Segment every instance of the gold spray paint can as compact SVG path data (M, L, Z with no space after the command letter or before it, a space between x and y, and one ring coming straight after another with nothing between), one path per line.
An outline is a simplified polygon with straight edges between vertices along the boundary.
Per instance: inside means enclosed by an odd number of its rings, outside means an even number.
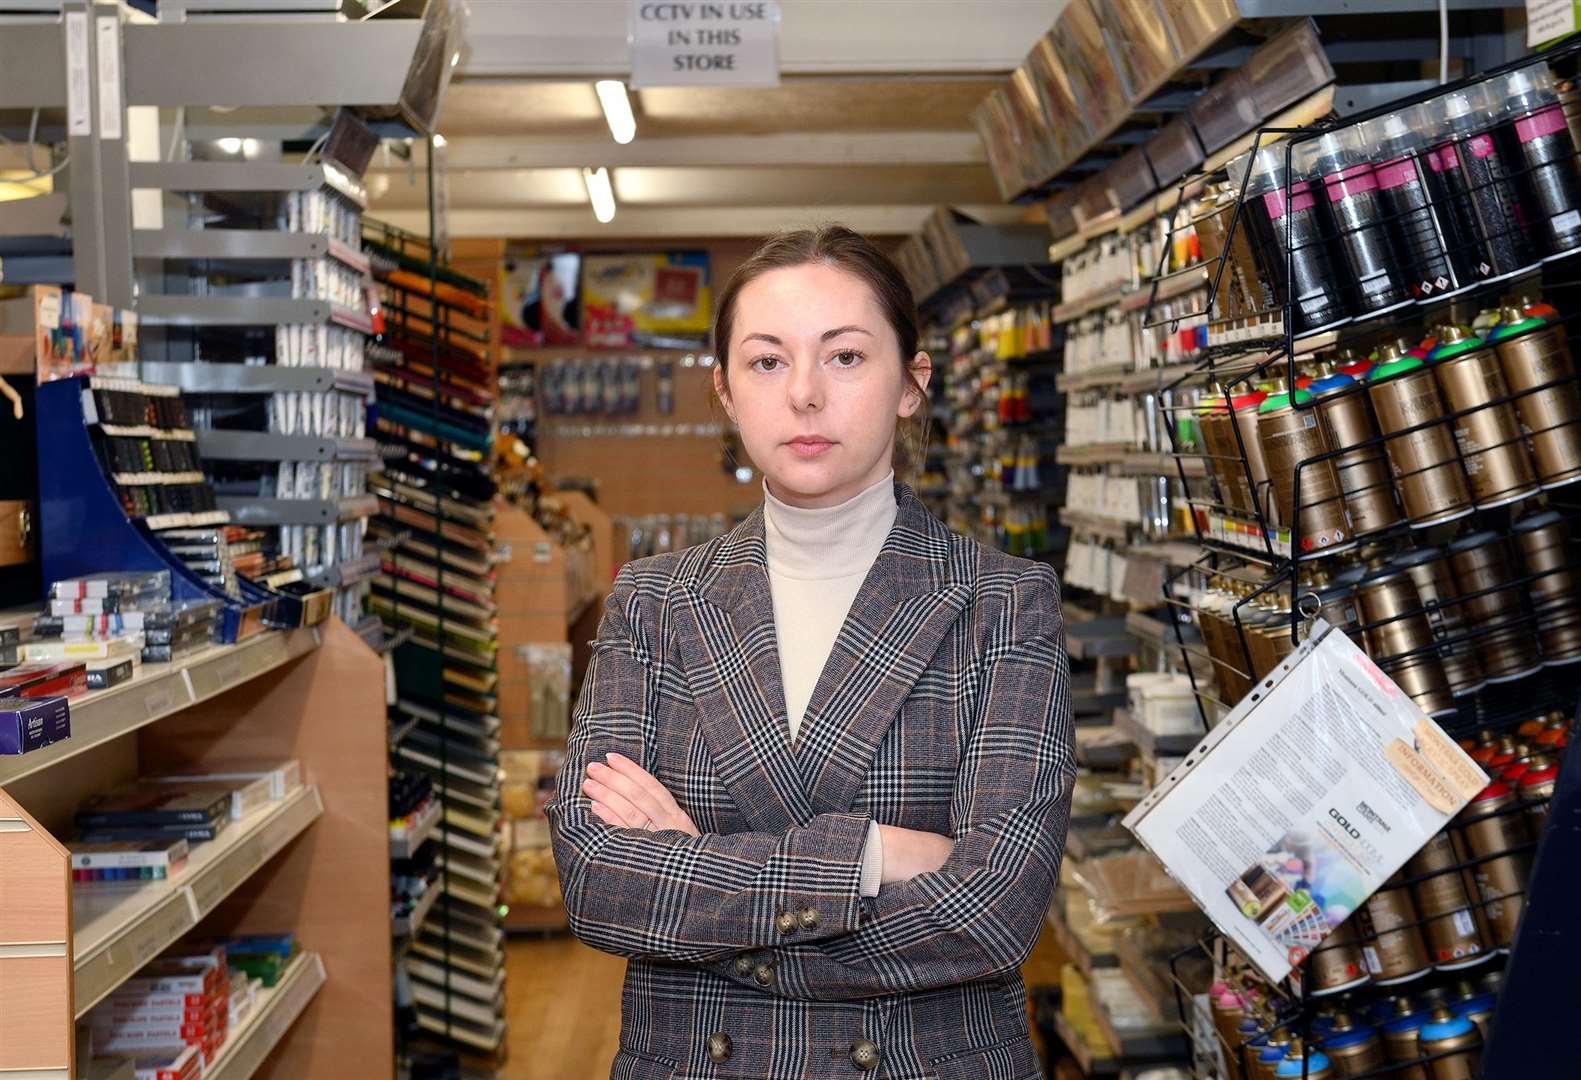
M1487 632L1471 639L1488 682L1504 682L1530 675L1542 666L1533 629L1526 623L1520 595L1509 586L1515 579L1505 539L1489 529L1463 536L1449 545L1450 561L1459 594L1462 617L1473 627Z
M1460 607L1455 601L1458 594L1445 552L1437 547L1405 550L1395 561L1412 579L1439 648L1439 656L1451 694L1458 697L1480 690L1485 684L1474 643L1465 639L1466 627Z
M1482 1038L1476 1026L1467 1018L1456 1016L1449 1008L1439 1007L1434 1010L1431 1019L1418 1031L1418 1045L1423 1056L1448 1055L1429 1062L1428 1067L1432 1080L1478 1080L1481 1063Z
M1397 1011L1395 1016L1382 1025L1382 1034L1386 1055L1391 1062L1400 1065L1392 1073L1395 1080L1429 1080L1426 1065L1405 1064L1417 1061L1423 1055L1419 1045L1419 1032L1428 1019L1428 1014L1419 1010L1408 998L1397 998Z
M1521 422L1529 436L1539 482L1547 489L1581 478L1581 388L1575 380L1576 371L1568 346L1564 325L1525 315L1519 308L1502 309L1503 322L1493 333L1506 384L1518 396L1513 401Z
M1450 413L1466 413L1452 422L1473 499L1483 507L1500 506L1537 493L1538 487L1522 430L1513 405L1504 400L1509 394L1498 355L1486 343L1457 326L1451 325L1439 329L1439 343L1431 355L1432 366Z
M1363 985L1371 981L1365 958L1360 947L1353 919L1348 919L1334 928L1319 946L1313 949L1309 957L1310 992L1315 996L1335 993Z
M1321 365L1311 389L1331 447L1342 452L1335 460L1345 505L1356 534L1364 534L1387 528L1401 520L1388 460L1383 448L1377 441L1379 434L1364 386L1346 376L1336 376L1328 365Z
M1332 450L1315 407L1295 407L1315 401L1308 391L1289 391L1284 380L1280 378L1258 409L1257 432L1272 485L1277 520L1291 528L1293 553L1330 550L1349 544L1353 538L1334 459L1312 460ZM1297 499L1300 503L1300 522L1296 521Z
M1472 509L1465 473L1460 466L1450 428L1441 419L1447 412L1431 368L1421 358L1402 353L1397 343L1380 346L1378 365L1368 374L1368 392L1381 432L1388 437L1385 447L1407 518L1418 528L1467 515ZM1428 426L1409 431L1426 422Z
M1512 525L1512 532L1527 574L1535 576L1526 588L1536 614L1538 634L1545 665L1556 666L1581 660L1581 574L1569 567L1575 550L1568 525L1558 512L1549 510L1524 515Z
M1359 1077L1386 1067L1388 1063L1381 1041L1374 1029L1354 1021L1350 1014L1342 1012L1335 1017L1332 1026L1324 1037L1322 1048L1329 1058L1337 1076L1347 1078Z
M1409 890L1402 886L1397 873L1368 899L1357 913L1364 936L1363 953L1376 983L1386 985L1404 982L1423 976L1432 970L1432 963L1420 932L1418 915Z
M1202 440L1208 455L1208 468L1218 484L1223 503L1228 508L1244 515L1252 515L1254 511L1247 470L1236 443L1229 403L1221 386L1215 383L1209 395L1199 405L1198 418Z
M1519 788L1521 800L1526 806L1527 822L1532 836L1540 838L1548 819L1552 798L1556 788L1558 768L1554 760L1540 753L1530 760L1528 771L1521 776Z
M1478 964L1492 955L1479 930L1452 841L1445 832L1439 832L1405 865L1406 878L1422 878L1412 885L1412 893L1423 922L1424 935L1436 967L1442 970L1453 970Z
M1363 622L1366 651L1418 706L1430 715L1440 715L1455 711L1456 707L1443 667L1434 647L1434 636L1412 578L1403 570L1384 563L1377 556L1372 570L1358 586L1357 594Z
M1482 904L1481 910L1494 948L1508 949L1512 946L1524 907L1531 860L1525 851L1511 851L1526 844L1528 839L1524 817L1519 811L1517 794L1509 785L1495 780L1465 807L1458 817L1455 837L1457 850L1463 861L1484 860L1468 868Z

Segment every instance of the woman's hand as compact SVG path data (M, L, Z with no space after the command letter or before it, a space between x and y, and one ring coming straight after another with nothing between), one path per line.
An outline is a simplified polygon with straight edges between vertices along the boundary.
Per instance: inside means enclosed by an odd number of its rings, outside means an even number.
M918 875L939 870L953 851L955 841L944 835L880 824L880 830L883 853L881 884L890 884L908 881Z
M618 827L641 829L652 831L678 830L693 836L701 835L687 813L681 809L666 788L654 777L631 760L617 753L606 754L607 764L596 762L589 763L582 790L592 801L593 814L605 823Z

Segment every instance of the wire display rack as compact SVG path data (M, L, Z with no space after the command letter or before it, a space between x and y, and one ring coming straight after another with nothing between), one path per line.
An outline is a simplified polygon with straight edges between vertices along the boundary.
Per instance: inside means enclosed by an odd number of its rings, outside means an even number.
M1205 303L1160 302L1156 280L1143 325L1171 332L1181 325L1200 327L1194 367L1161 389L1158 399L1201 558L1166 577L1163 600L1206 727L1212 727L1292 650L1318 615L1338 626L1489 771L1494 783L1377 894L1411 912L1378 925L1363 908L1279 989L1249 973L1242 987L1260 1006L1232 1017L1205 1004L1208 990L1182 968L1225 970L1228 943L1212 934L1171 961L1181 1023L1197 1042L1198 1075L1262 1077L1264 1049L1293 1036L1307 1047L1281 1075L1309 1075L1331 1003L1381 1025L1392 993L1448 1006L1500 990L1524 914L1566 857L1540 854L1569 840L1544 827L1581 675L1581 380L1567 346L1581 308L1574 256L1580 252L1581 176L1564 106L1542 97L1511 111L1522 88L1541 87L1549 65L1574 63L1580 42L1360 113L1302 128L1264 128L1227 175L1183 182L1171 229L1188 222L1208 238ZM1350 1058L1333 1076L1428 1076L1446 1070L1463 1048L1391 1057L1380 1040L1376 1065ZM1383 945L1418 939L1422 969L1396 980L1376 972ZM1355 972L1354 986L1335 984L1337 952ZM1430 114L1448 118L1438 133L1418 136ZM1400 182L1411 186L1411 200L1378 192ZM1467 929L1456 955L1445 921Z

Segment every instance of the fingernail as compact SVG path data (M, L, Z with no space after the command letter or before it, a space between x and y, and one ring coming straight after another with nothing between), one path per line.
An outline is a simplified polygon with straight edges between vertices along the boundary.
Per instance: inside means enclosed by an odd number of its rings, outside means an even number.
M612 763L619 755L613 752L608 752L605 757L606 762Z

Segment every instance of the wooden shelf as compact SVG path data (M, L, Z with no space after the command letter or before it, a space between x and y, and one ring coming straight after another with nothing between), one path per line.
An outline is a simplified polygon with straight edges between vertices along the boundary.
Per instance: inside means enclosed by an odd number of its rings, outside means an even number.
M185 659L166 664L144 664L138 677L113 688L87 694L71 703L71 738L31 753L0 758L0 785L7 785L237 687L314 650L321 641L319 628L307 628L284 632L266 632L233 646L213 646Z
M1059 512L1059 519L1062 524L1074 530L1091 534L1103 539L1111 539L1122 543L1129 539L1131 526L1124 521L1079 511L1066 509Z
M74 1012L78 1018L154 957L192 929L238 887L319 817L324 808L317 786L308 786L231 824L217 839L195 846L186 868L176 878L124 890L111 887L77 889L74 893L74 925L75 963Z
M262 991L247 1018L229 1033L227 1040L203 1074L205 1080L249 1080L326 983L326 970L319 954L309 952L300 955L293 960L275 986Z
M429 838L438 824L443 812L442 804L439 799L433 798L411 826L405 828L391 827L390 850L392 859L410 859Z

